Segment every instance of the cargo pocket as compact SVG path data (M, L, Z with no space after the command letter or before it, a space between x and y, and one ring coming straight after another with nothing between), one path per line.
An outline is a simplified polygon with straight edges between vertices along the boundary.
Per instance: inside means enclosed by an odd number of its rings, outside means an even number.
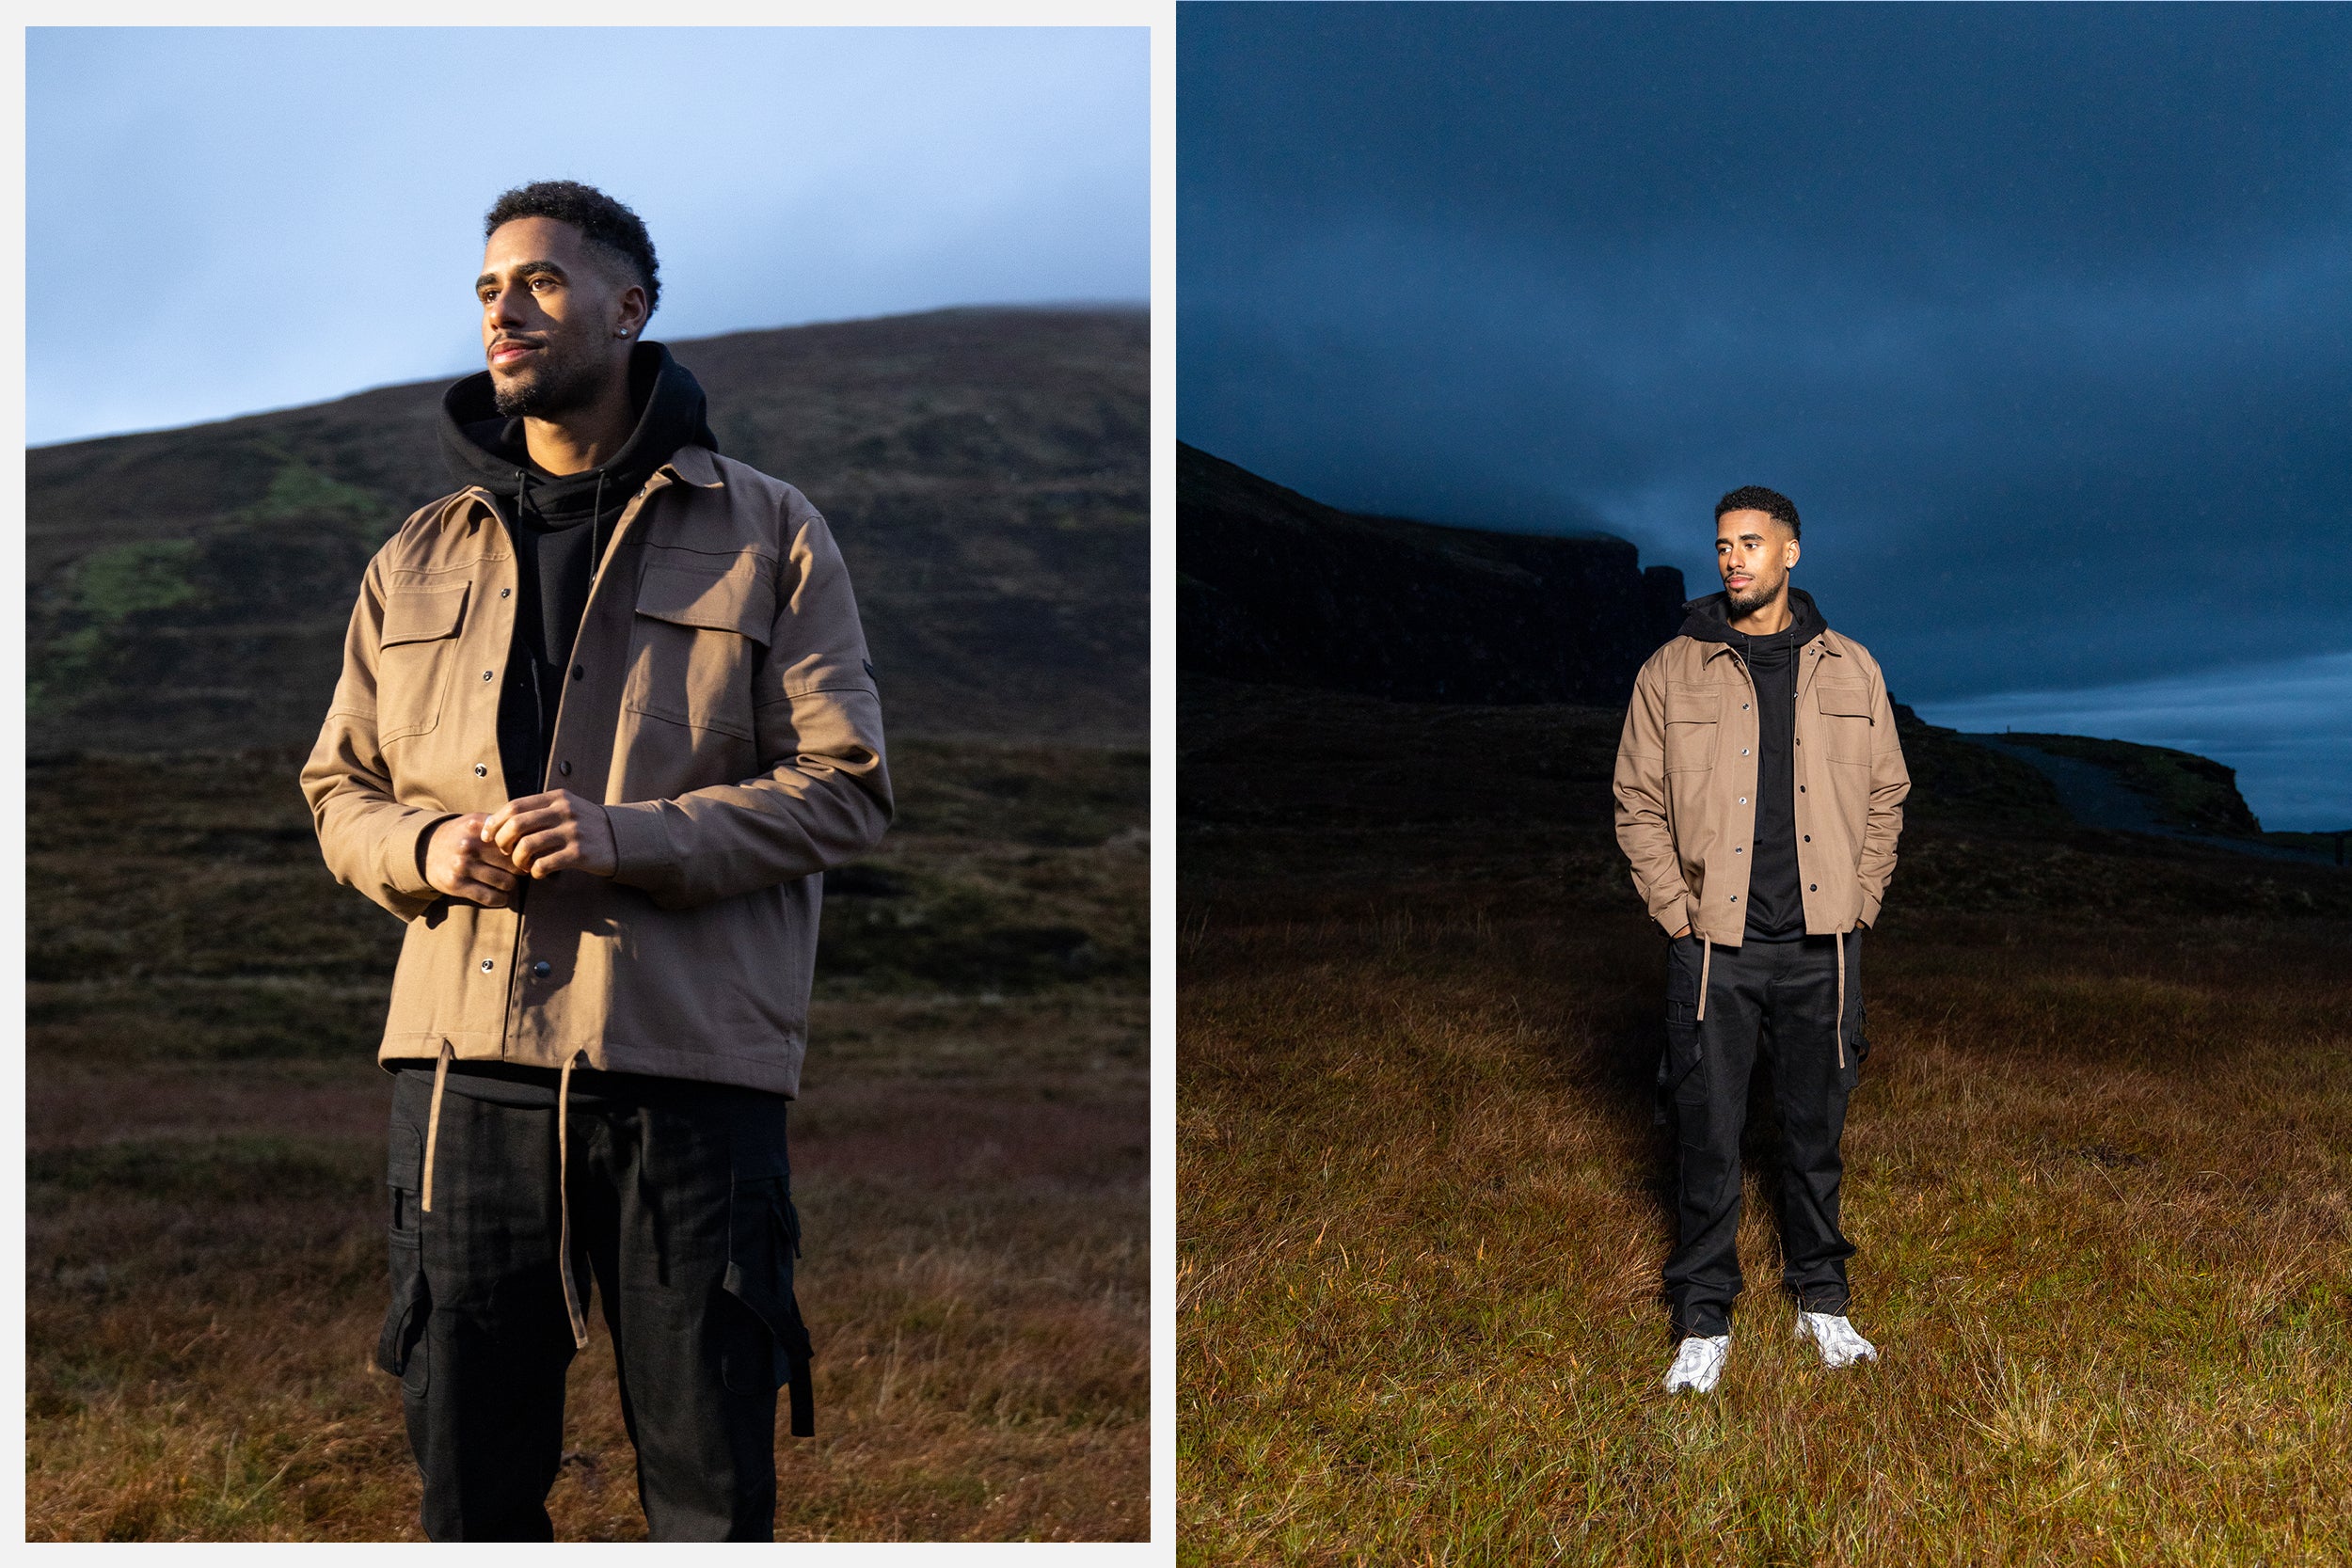
M376 1363L383 1371L401 1378L405 1394L421 1398L429 1384L429 1356L423 1335L431 1311L430 1294L421 1261L421 1141L414 1128L396 1122L390 1133L387 1178L390 1208L389 1250L391 1297L377 1346Z
M1700 1026L1696 1015L1701 969L1700 939L1692 935L1670 941L1664 1038L1657 1071L1654 1123L1661 1127L1668 1124L1671 1107L1700 1059Z
M731 1203L729 1260L722 1282L729 1319L718 1336L722 1380L730 1392L770 1394L788 1384L790 1388L790 1430L792 1436L813 1436L812 1347L793 1291L793 1260L799 1254L800 1227L785 1177L761 1177L736 1181Z

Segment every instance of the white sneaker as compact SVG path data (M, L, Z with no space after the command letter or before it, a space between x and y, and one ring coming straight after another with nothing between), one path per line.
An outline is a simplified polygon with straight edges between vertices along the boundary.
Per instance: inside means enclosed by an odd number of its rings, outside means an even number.
M1727 1333L1717 1337L1687 1337L1680 1340L1676 1358L1665 1379L1665 1388L1670 1392L1688 1390L1707 1394L1715 1388L1725 1362L1730 1338Z
M1844 1368L1859 1360L1873 1360L1877 1358L1876 1347L1859 1334L1843 1315L1800 1311L1795 1331L1798 1338L1813 1339L1820 1352L1824 1366L1831 1369Z

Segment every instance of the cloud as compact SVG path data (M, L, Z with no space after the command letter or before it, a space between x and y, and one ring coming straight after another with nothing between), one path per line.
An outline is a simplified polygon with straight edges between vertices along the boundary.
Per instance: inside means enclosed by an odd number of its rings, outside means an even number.
M2036 688L2091 687L2339 653L2349 645L2329 569L2352 453L2352 8L1663 7L1311 7L1187 8L1180 34L1180 431L1185 439L1334 504L1516 529L1596 517L1708 589L1711 501L1736 483L1768 483L1796 498L1807 519L1804 580L1835 624L1868 641L1910 701Z

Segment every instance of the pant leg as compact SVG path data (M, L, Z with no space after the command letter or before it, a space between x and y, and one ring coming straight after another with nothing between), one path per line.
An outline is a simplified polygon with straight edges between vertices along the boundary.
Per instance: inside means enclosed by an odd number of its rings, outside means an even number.
M1668 986L1668 1068L1678 1131L1677 1243L1662 1272L1677 1335L1718 1336L1728 1332L1728 1311L1742 1284L1736 1242L1741 1206L1740 1143L1763 1002L1763 963L1753 942L1740 949L1715 948L1709 959L1695 936L1673 943ZM1703 958L1708 973L1704 1021L1695 1017Z
M1850 1303L1846 1263L1855 1250L1840 1229L1841 1141L1849 1096L1858 1077L1859 932L1787 944L1786 961L1771 986L1764 1045L1771 1064L1782 1148L1781 1227L1785 1283L1804 1310L1845 1314ZM1846 943L1845 1012L1842 1040L1838 1008L1837 943Z
M591 1251L620 1370L624 1409L637 1450L640 1495L652 1539L663 1541L771 1541L775 1502L774 1442L777 1393L790 1367L787 1340L799 1323L790 1291L791 1221L782 1097L717 1088L615 1116L597 1149L600 1186L615 1203L610 1242Z
M407 1431L423 1482L422 1525L433 1541L548 1541L553 1537L545 1501L560 1465L564 1375L574 1350L554 1260L558 1242L552 1183L555 1159L553 1115L445 1094L435 1156L435 1211L421 1213L418 1188L431 1095L430 1078L405 1072L396 1079L390 1127L393 1301L379 1345L378 1365L401 1377Z

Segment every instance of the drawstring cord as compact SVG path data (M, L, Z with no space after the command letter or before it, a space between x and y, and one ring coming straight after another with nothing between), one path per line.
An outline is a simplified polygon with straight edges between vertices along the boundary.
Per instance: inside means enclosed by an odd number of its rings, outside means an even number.
M435 1163L447 1073L453 1053L452 1043L445 1037L436 1069L428 1121L421 1179L421 1208L423 1212L431 1212L433 1206Z
M1700 989L1695 1022L1704 1022L1711 959L1711 941L1702 936L1702 966Z
M575 1061L580 1053L576 1052L566 1055L559 1082L559 1207L560 1211L559 1268L563 1283L564 1300L576 1348L584 1350L588 1342L584 1316L573 1277L569 1246L568 1174L568 1086Z
M1837 1012L1836 1021L1837 1066L1842 1070L1846 1064L1843 1040L1845 1019L1846 972L1844 948L1846 938L1842 933L1836 938L1837 956Z

